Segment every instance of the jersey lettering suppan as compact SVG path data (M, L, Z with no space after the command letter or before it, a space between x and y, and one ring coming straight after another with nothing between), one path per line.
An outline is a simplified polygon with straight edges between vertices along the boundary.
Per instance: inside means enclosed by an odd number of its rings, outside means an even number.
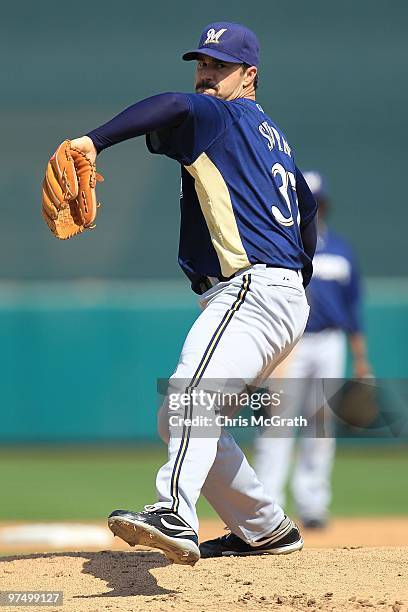
M316 205L310 192L305 195L305 182L295 164L292 151L283 133L254 100L242 99L227 102L202 94L188 94L190 110L189 115L180 126L146 136L150 152L164 154L178 161L182 167L181 216L179 263L192 282L193 290L205 276L228 278L238 271L253 264L260 263L297 270L311 267L311 262L303 249L299 226L300 222L308 223L315 213ZM297 180L302 180L303 196L301 206L297 201Z

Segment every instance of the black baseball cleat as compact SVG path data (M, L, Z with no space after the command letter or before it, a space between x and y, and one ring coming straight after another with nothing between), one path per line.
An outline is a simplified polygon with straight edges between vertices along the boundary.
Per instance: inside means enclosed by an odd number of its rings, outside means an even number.
M179 515L166 508L157 508L150 506L146 506L144 511L138 512L127 510L115 510L108 516L108 525L113 534L121 538L131 546L141 545L160 549L170 561L177 564L194 565L200 558L197 533Z
M302 526L306 529L320 530L324 530L327 527L328 523L326 519L322 518L303 518L305 519L301 519Z
M230 533L215 539L204 542L200 546L201 558L207 558L227 556L243 556L269 554L287 554L302 549L304 543L298 528L292 520L285 516L281 524L268 536L250 545L234 534Z

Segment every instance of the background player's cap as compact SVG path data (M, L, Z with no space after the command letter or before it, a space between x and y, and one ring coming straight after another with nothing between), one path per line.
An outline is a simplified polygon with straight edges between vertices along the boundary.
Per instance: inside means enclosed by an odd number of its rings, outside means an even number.
M251 66L258 66L259 62L259 42L254 32L242 25L237 23L225 22L215 22L207 26L202 33L199 41L198 48L188 52L182 56L183 60L189 61L197 59L199 53L207 55L226 62L241 63L245 63Z
M304 171L303 175L309 188L313 195L317 198L327 198L327 192L326 185L325 181L323 177L319 172L315 171Z

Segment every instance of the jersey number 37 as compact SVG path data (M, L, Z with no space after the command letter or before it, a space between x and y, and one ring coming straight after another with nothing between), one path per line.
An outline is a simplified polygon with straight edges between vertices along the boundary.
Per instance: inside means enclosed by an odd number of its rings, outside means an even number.
M288 172L281 164L277 163L272 168L272 173L275 180L279 176L282 184L278 188L288 209L289 215L286 217L276 205L273 205L271 209L273 215L278 223L287 227L294 225L294 222L291 203L290 199L290 195L293 195L296 205L297 216L296 220L299 226L300 222L300 214L298 208L298 204L296 190L296 181L295 176L292 172Z

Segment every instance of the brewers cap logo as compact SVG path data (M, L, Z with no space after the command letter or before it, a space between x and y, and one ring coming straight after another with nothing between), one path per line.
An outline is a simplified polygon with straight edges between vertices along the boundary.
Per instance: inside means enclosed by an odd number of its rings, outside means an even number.
M213 43L217 44L220 42L219 40L222 35L227 29L228 28L223 28L219 30L216 32L214 28L210 28L207 33L207 37L203 45Z

